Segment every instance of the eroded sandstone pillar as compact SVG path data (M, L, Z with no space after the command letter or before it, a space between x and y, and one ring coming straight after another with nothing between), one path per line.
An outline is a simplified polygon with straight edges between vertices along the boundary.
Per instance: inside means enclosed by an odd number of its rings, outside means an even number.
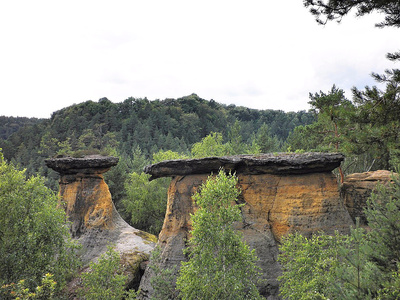
M245 204L242 208L242 222L236 225L237 230L242 232L245 240L256 252L262 272L262 282L259 286L260 293L268 299L278 299L278 276L282 273L277 261L278 245L282 236L295 231L308 235L320 231L331 233L335 231L347 232L353 223L340 198L336 178L331 171L339 166L344 157L340 154L316 153L306 153L304 154L264 154L256 156L246 155L227 157L167 161L146 167L145 171L155 178L165 176L173 177L168 194L168 205L162 230L159 236L159 244L162 250L162 262L165 268L178 267L185 258L182 252L186 241L190 236L191 223L190 216L196 210L191 196L211 173L217 174L220 168L236 173L240 190L242 191L238 201ZM142 298L150 298L152 291L150 284L151 270L147 270L140 286L142 290Z
M83 246L79 253L84 264L96 260L111 246L121 254L124 270L129 278L128 287L134 287L140 280L142 272L139 267L142 261L147 261L152 250L157 240L155 236L139 230L132 227L123 220L115 208L108 187L103 178L103 174L118 163L118 158L95 155L81 158L64 157L46 160L46 165L60 174L59 186L60 204L64 207L68 219L71 223L71 235Z
M112 198L107 185L104 181L103 174L118 163L118 158L114 157L94 156L80 158L74 158L70 157L47 160L46 162L48 166L56 171L60 174L59 187L59 195L71 225L71 232L73 237L79 237L88 230L93 229L109 229L115 226L113 222L114 213Z

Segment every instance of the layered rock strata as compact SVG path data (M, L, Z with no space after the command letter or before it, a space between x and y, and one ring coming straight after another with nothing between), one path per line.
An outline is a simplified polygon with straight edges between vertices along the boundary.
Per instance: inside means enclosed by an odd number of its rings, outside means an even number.
M342 185L341 190L341 196L344 202L344 204L353 220L355 222L358 217L360 221L360 225L367 226L367 221L365 216L364 211L367 205L367 201L371 194L376 188L378 184L386 184L391 181L392 172L385 170L374 171L361 173L356 173L348 175Z
M70 229L72 235L82 246L80 256L85 264L96 259L106 251L109 245L121 254L122 260L125 264L125 271L129 276L131 286L139 283L143 271L139 267L142 262L148 260L151 250L155 247L156 237L132 227L121 218L114 206L108 187L103 178L103 174L118 163L118 158L94 155L78 158L67 157L50 159L46 160L46 165L60 174L59 187L60 203L64 208L71 225Z
M243 233L244 238L249 245L256 250L262 272L262 283L259 287L261 294L268 299L279 299L277 278L281 273L280 267L277 261L278 245L283 235L297 231L307 235L322 230L331 234L335 229L345 233L353 223L339 196L337 181L331 171L339 166L344 157L340 154L316 153L306 153L304 154L280 154L244 155L228 157L165 161L145 168L145 172L156 178L164 176L173 177L168 193L167 211L158 244L161 248L161 263L163 267L179 269L181 261L185 260L182 250L185 246L185 242L190 236L191 223L190 216L196 210L191 196L211 173L217 173L220 168L236 173L241 194L239 201L245 204L242 208L242 220L236 229ZM153 274L147 269L140 285L142 292L142 299L150 298L152 294L150 280Z

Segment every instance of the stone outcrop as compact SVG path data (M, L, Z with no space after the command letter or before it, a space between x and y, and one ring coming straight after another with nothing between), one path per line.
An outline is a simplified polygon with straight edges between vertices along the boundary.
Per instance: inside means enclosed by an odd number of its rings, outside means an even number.
M270 299L279 299L277 278L281 273L280 267L277 261L278 245L283 235L297 231L307 235L321 230L330 233L336 230L347 232L353 223L339 196L337 181L331 171L339 166L344 157L340 154L316 153L307 153L303 154L266 154L254 156L246 155L227 157L165 161L145 168L145 172L149 173L154 178L165 176L173 177L168 194L167 210L162 230L159 236L159 243L162 253L161 258L163 266L167 268L179 267L181 261L185 260L182 250L185 246L185 242L190 236L191 223L190 216L195 210L192 195L211 173L217 173L220 168L236 173L241 194L239 201L245 204L242 208L242 221L237 227L250 247L255 249L263 275L263 282L259 287L261 294ZM141 282L142 298L149 298L152 292L150 281L152 275L151 270L147 270Z
M392 172L385 170L374 171L361 173L355 173L347 176L341 187L341 196L344 202L344 204L353 220L355 222L356 218L359 218L361 226L367 226L367 221L365 215L363 211L367 204L367 200L375 189L378 183L385 184L391 181Z
M59 187L60 203L65 209L68 219L71 223L71 234L82 246L80 256L85 264L96 259L107 250L107 246L110 245L121 254L124 265L125 271L129 276L130 286L137 285L143 272L140 268L141 263L148 260L151 251L154 247L157 240L155 236L149 234L134 228L127 224L120 216L114 206L108 187L103 178L103 174L118 163L118 158L94 155L78 158L67 157L50 159L46 160L46 165L60 174Z
M284 175L329 172L338 167L345 157L341 154L337 153L309 153L305 154L285 153L274 154L269 152L268 154L250 155L241 155L222 157L210 157L198 159L174 160L163 161L153 165L146 166L144 169L145 173L151 174L151 179L162 177L181 175L207 174L219 172L220 167L240 174L250 174L254 175L261 174L267 174Z

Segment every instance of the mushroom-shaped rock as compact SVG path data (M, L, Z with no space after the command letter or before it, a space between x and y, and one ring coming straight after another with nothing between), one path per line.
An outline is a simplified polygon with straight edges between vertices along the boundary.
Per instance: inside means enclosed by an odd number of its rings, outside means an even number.
M278 276L282 273L277 261L278 245L283 235L297 231L307 235L323 230L328 233L332 233L336 230L347 233L353 223L340 198L337 181L331 170L339 166L344 156L338 153L280 153L276 154L246 155L165 161L146 167L145 172L156 178L166 176L173 177L169 188L167 210L162 230L159 236L159 244L162 249L162 262L166 268L179 267L181 261L185 260L182 250L185 246L186 240L190 237L191 223L190 215L195 212L195 206L191 196L211 174L217 174L220 168L236 173L241 194L239 200L242 204L242 222L237 225L237 230L241 231L247 243L256 250L264 281L259 287L261 294L270 299L278 299ZM151 270L147 269L141 283L142 298L151 297L152 290L150 284Z
M94 155L81 158L66 157L49 159L45 161L46 165L60 174L59 187L60 200L71 223L71 234L82 246L80 253L84 263L94 261L107 250L108 245L113 246L116 251L120 252L122 258L125 263L125 271L130 277L130 286L138 284L142 272L139 267L143 261L148 260L151 251L154 247L157 240L155 236L133 228L121 218L114 206L110 192L102 174L118 163L118 158Z

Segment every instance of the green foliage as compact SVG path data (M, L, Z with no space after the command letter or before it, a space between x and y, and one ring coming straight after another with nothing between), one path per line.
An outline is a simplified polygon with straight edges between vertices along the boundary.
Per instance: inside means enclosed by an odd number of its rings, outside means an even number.
M222 143L231 147L223 155L243 153L242 149L245 144L246 153L258 153L255 141L255 135L263 123L268 124L271 134L281 140L285 140L288 134L297 126L311 123L314 118L312 114L302 111L297 113L269 110L258 110L220 104L212 100L207 101L193 94L182 98L149 101L145 98L130 98L120 103L114 103L106 99L101 99L97 102L88 101L62 109L53 113L50 119L37 120L6 117L0 118L0 131L5 133L0 137L0 147L3 147L5 158L21 168L25 168L28 175L38 174L46 177L46 185L54 190L58 189L57 180L59 175L45 167L44 159L57 155L79 156L91 153L95 150L99 153L113 153L108 149L115 149L119 155L125 156L130 160L135 160L135 151L139 148L145 159L150 160L153 154L162 149L189 155L192 145L213 132L219 132L228 139ZM231 131L239 127L240 144L233 143ZM129 169L127 173L136 172L140 174L141 170ZM120 194L115 197L117 201L124 196ZM119 188L125 184L118 182Z
M170 178L160 178L155 180L149 181L150 175L143 173L138 173L134 172L129 175L125 185L126 196L123 198L122 203L123 214L129 218L129 222L134 227L153 234L157 236L162 227L163 222L166 209L168 188L171 180ZM183 158L184 156L178 153L171 151L163 151L161 150L153 155L153 163L163 160Z
M379 289L378 281L376 279L377 267L369 260L369 256L373 251L368 241L365 230L358 227L351 229L351 233L350 236L345 236L343 243L338 245L340 263L333 269L334 273L332 278L330 279L332 288L331 298L352 300L353 299L361 300L368 299L373 299Z
M318 0L320 1L312 0L303 0L304 5L307 7L311 7L310 12L315 16L318 23L323 24L332 20L336 20L340 22L343 17L349 13L352 9L356 9L356 15L361 16L376 12L381 13L385 16L385 20L375 25L381 27L389 26L400 27L400 18L398 13L400 9L400 3L396 0L361 0L357 1L351 0ZM320 18L322 17L326 18L323 20Z
M0 285L24 279L26 285L32 288L39 285L43 274L49 272L53 274L55 279L59 284L57 288L61 288L63 284L79 265L72 251L77 247L69 239L69 230L65 223L65 214L63 210L57 207L57 196L50 190L45 187L43 179L39 177L26 178L24 171L17 171L13 165L5 163L0 152Z
M399 271L395 271L391 273L390 279L385 282L384 282L383 286L384 286L379 292L378 290L378 295L377 299L381 300L385 300L400 299L400 273ZM396 269L399 270L399 264Z
M141 149L138 147L133 150L131 157L124 153L120 154L117 149L110 149L110 155L120 158L117 165L104 174L104 178L109 188L114 203L117 209L120 210L122 216L129 222L131 217L124 214L122 199L126 198L126 191L125 187L129 179L129 173L133 172L140 173L142 172L144 166L149 163L149 162L142 153Z
M277 137L276 135L272 137L271 132L269 126L265 123L263 123L261 127L259 129L257 133L256 142L258 146L261 153L268 153L275 152L281 150L281 143Z
M256 154L260 153L260 148L257 143L255 139L253 134L251 143L246 144L243 140L242 133L242 128L241 123L237 119L231 128L229 135L229 141L225 145L225 155L229 155L252 154Z
M350 137L353 143L353 152L358 153L363 153L368 152L372 153L375 161L376 168L388 169L393 170L396 165L400 160L400 154L399 150L400 144L400 121L398 116L400 115L400 104L398 100L400 96L400 70L387 70L385 75L381 75L373 74L377 81L386 84L386 88L383 92L376 87L371 88L367 86L363 92L353 87L353 96L357 109L353 117L353 121L357 126L357 134Z
M296 233L283 238L278 259L282 266L283 275L279 278L280 282L280 293L286 299L327 299L327 291L331 286L327 279L332 275L332 267L338 265L338 249L334 246L342 240L341 236L337 234L333 236L323 235L315 235L310 238L308 238Z
M82 299L91 300L107 299L110 300L119 300L124 299L125 294L125 290L124 288L127 280L127 276L122 274L119 253L114 250L109 245L107 252L100 256L100 257L96 263L92 262L89 265L90 270L81 274L82 284L82 288L79 289L79 294Z
M43 119L32 118L20 117L14 117L0 116L0 140L4 140L6 139L21 128L25 126L29 126L39 122L43 121Z
M392 169L400 159L400 122L398 118L400 107L397 100L399 94L397 72L394 70L386 76L380 75L375 75L377 80L387 82L386 92L380 91L376 87L372 88L366 87L364 92L353 88L353 103L344 98L343 91L334 86L329 93L321 93L310 94L310 104L317 117L317 121L312 124L297 127L288 137L287 144L292 149L302 149L308 151L330 151L341 152L346 155L346 160L342 167L343 173L362 172L379 169Z
M349 125L349 115L354 109L352 103L344 97L344 93L343 90L336 88L334 84L329 93L319 92L321 93L310 94L310 99L309 103L312 107L311 111L315 113L317 117L317 121L312 124L298 127L291 133L288 139L288 144L294 149L303 149L309 151L335 151L342 150L346 141L346 133L350 130Z
M283 270L283 274L279 279L281 283L280 288L282 296L289 299L398 299L399 295L400 229L400 177L394 176L392 185L380 186L376 192L372 194L365 212L371 230L367 232L358 226L352 230L350 235L339 235L331 236L323 234L317 235L307 238L297 234L290 235L284 239L279 257Z
M154 275L151 278L151 284L154 291L152 297L153 300L163 300L176 299L178 296L178 292L175 287L176 273L176 268L169 268L161 267L161 249L158 245L152 252L151 255L149 267L152 271Z
M234 155L243 154L256 154L260 152L259 146L258 146L256 141L254 141L249 145L243 143L242 138L240 134L240 125L237 121L231 130L229 135L230 139L227 143L223 143L223 134L216 132L212 132L204 138L199 142L195 143L192 147L191 152L193 158L213 157L218 156Z
M188 157L182 154L170 150L164 151L162 149L156 153L153 154L153 158L152 163L154 164L163 161L167 160L184 159L188 158Z
M240 205L234 205L240 192L236 187L237 177L230 175L226 175L222 169L216 177L210 177L193 197L198 209L192 217L193 227L188 243L189 247L185 251L189 259L188 263L183 261L177 281L177 287L180 292L181 299L257 299L261 298L255 285L258 275L258 269L255 264L257 260L254 250L250 250L246 243L242 242L242 236L233 229L233 224L241 219Z
M57 283L54 280L52 274L47 273L42 277L41 285L37 286L34 292L31 292L30 289L27 285L25 280L20 280L17 284L13 283L7 285L3 285L0 289L0 293L1 299L8 300L6 299L27 300L31 300L35 299L44 300L50 300L55 299L55 292Z
M194 144L191 150L192 155L194 158L198 158L216 156L223 156L227 154L227 149L225 145L223 143L223 137L221 133L216 132L212 132L204 138L199 142Z
M337 233L332 236L320 233L308 238L298 234L289 235L284 239L280 251L279 260L282 265L283 275L279 278L281 295L286 299L359 299L372 299L379 288L376 282L376 268L368 259L368 255L371 251L364 229L357 227L352 229L350 235L341 235Z
M131 173L125 187L126 191L126 197L122 201L123 208L125 214L131 216L130 223L134 227L153 234L158 235L162 226L166 208L167 196L167 190L170 182L170 178L161 178L153 181L149 181L150 175L143 173L139 173L141 174L135 172Z
M382 272L386 273L391 272L397 272L400 261L400 179L398 175L392 177L392 183L387 186L378 186L377 191L372 194L365 212L371 231L369 237L370 244L375 250L371 255L372 259Z

